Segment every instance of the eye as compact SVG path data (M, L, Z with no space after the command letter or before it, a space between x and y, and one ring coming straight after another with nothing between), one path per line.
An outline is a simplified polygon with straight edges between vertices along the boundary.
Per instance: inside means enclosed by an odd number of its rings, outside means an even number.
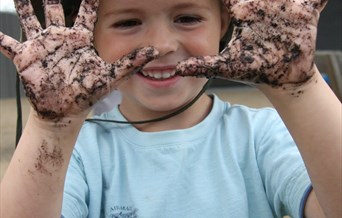
M190 25L199 23L203 21L203 19L202 18L198 16L188 15L184 15L180 16L175 19L175 23L185 24Z
M134 19L128 19L130 20L125 20L119 21L113 24L112 26L115 28L121 28L123 29L130 28L141 25L142 23L141 21Z

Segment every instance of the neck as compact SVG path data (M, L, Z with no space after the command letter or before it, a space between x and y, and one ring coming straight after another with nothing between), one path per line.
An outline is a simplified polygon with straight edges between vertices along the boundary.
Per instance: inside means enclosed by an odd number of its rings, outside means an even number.
M152 132L172 130L189 128L201 122L209 113L212 107L212 99L204 93L196 102L187 109L181 113L167 119L161 121L142 124L135 124L134 126L141 131L146 132ZM144 120L155 119L169 114L175 111L167 111L169 112L150 113ZM137 118L135 119L131 116L125 116L128 114L123 113L127 120L131 121L142 120Z

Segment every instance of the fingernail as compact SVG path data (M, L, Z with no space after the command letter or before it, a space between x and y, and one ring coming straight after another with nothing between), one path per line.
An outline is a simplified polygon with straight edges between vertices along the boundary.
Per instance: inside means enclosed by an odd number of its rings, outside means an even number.
M133 75L142 71L143 67L142 66L138 66L140 67L137 67L133 70L131 74Z
M60 0L46 0L46 4L49 5L60 4Z
M148 60L151 60L156 58L159 54L159 52L155 49L153 47L149 47L146 51L146 56Z

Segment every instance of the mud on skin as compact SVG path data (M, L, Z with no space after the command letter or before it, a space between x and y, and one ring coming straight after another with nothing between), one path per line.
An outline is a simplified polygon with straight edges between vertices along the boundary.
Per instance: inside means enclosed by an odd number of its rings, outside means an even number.
M29 66L38 65L35 69L40 69L40 71L47 71L44 69L49 68L50 73L43 73L39 84L32 83L26 76L21 77L27 96L31 101L34 108L41 117L51 120L58 120L71 110L76 107L80 109L91 107L100 97L110 92L116 85L116 81L120 81L126 75L121 75L116 72L125 69L130 70L134 70L134 66L130 63L138 58L138 54L140 50L135 51L127 57L120 60L114 64L108 65L104 63L98 58L93 50L85 48L81 48L73 52L73 54L68 55L58 58L58 50L49 54L47 60L41 61L36 61ZM154 53L150 50L146 50L147 56ZM70 67L71 71L66 69ZM147 58L152 60L152 57ZM68 71L71 73L66 74Z
M223 52L218 56L196 57L180 63L177 69L177 73L184 76L215 77L254 83L258 84L262 83L267 84L275 88L293 87L297 87L306 82L313 76L314 57L315 49L317 25L319 13L326 4L326 0L304 0L300 1L288 0L281 0L277 1L267 0L241 1L243 0L224 0L232 18L232 24L235 26L232 38ZM301 95L301 92L295 94Z
M44 140L42 144L38 150L38 156L36 160L35 169L40 173L52 176L53 171L57 170L61 168L64 162L64 160L61 148L57 148L56 145L51 151L49 148L48 143Z
M25 43L20 43L0 32L0 51L12 60L16 66L20 77L27 95L33 107L41 118L49 120L54 120L57 124L64 117L81 113L89 108L99 99L106 94L110 92L118 85L120 81L129 77L131 73L157 56L157 51L151 47L148 47L136 50L112 64L104 62L98 55L93 44L93 30L96 19L96 13L98 5L98 0L84 0L80 7L80 11L76 19L74 27L68 28L63 26L64 20L61 16L63 13L60 1L54 0L46 0L45 5L47 23L52 24L43 30L34 14L30 1L26 0L15 0L16 7L20 20L21 25L28 39ZM134 65L138 63L139 67Z

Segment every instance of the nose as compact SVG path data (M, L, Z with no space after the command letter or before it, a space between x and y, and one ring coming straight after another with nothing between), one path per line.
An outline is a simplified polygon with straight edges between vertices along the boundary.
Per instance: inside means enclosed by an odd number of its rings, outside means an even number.
M179 45L179 41L176 32L171 29L173 28L169 26L161 23L162 22L158 22L150 28L149 28L146 35L146 44L149 45L153 46L159 51L159 55L162 56L166 55L173 52L177 51Z

